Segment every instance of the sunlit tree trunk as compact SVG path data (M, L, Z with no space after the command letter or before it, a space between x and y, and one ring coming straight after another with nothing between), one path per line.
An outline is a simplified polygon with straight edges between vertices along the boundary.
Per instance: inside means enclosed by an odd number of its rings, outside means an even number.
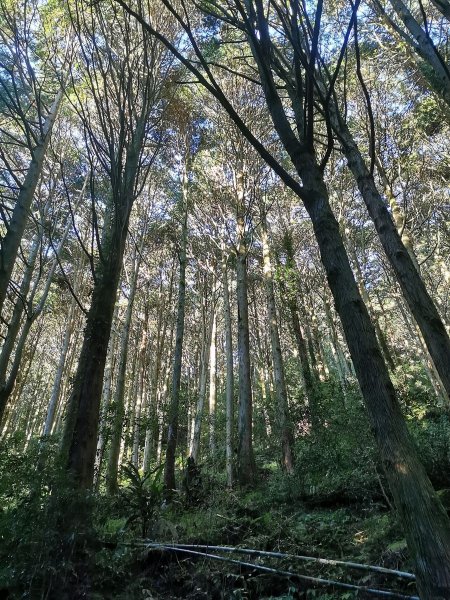
M72 298L63 339L63 343L61 349L51 395L47 410L43 431L43 436L49 436L52 432L56 410L60 396L61 384L72 335L74 330L75 320L76 303L74 298Z
M0 244L0 313L2 312L5 299L19 248L28 220L36 188L40 178L54 123L56 119L64 92L60 90L55 99L44 124L41 136L32 150L32 157L23 183L20 188L11 218L7 226L7 231Z

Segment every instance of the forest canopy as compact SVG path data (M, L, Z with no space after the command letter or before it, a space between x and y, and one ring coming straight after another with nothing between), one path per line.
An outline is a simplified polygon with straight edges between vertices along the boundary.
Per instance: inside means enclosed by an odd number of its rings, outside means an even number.
M446 0L172 0L0 0L0 598L343 598L384 596L433 600L450 599L450 221L450 3Z

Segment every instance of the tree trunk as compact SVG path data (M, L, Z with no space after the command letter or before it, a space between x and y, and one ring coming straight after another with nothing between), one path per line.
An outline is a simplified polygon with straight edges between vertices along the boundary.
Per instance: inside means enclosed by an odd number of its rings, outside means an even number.
M170 497L176 488L175 469L175 464L179 419L179 407L181 380L182 358L184 333L185 315L186 277L187 253L188 221L188 176L190 160L187 155L183 178L183 220L179 253L179 273L178 296L176 328L176 335L173 368L171 399L168 417L168 434L164 475L164 484L166 496Z
M43 435L47 436L51 435L57 406L59 401L63 374L71 339L74 329L75 320L74 318L76 307L76 303L74 298L72 298L69 311L64 337L54 381L51 395L47 410L43 431Z
M57 263L56 258L50 269L37 306L33 308L33 302L38 289L39 277L35 282L28 300L27 317L24 324L15 350L14 359L6 382L2 382L0 389L0 421L1 423L7 403L15 385L28 335L33 324L42 312L45 306L46 301L52 282ZM56 252L57 256L59 254L65 241L65 237L63 237Z
M312 156L303 156L301 164L297 168L302 179L308 200L305 204L312 221L327 277L342 324L385 471L405 533L410 551L415 560L417 581L420 595L425 599L450 597L450 521L431 485L409 434L392 384L378 345L375 332L366 308L360 296L339 231L339 227L329 205L327 191L320 172Z
M199 380L198 395L194 424L193 429L192 441L190 449L190 456L197 464L199 454L201 438L201 428L203 419L204 405L206 394L208 375L208 367L211 354L212 336L215 319L215 307L212 305L212 312L209 318L205 315L203 322L203 327L201 359L201 364ZM205 287L205 293L208 291Z
M3 306L19 248L28 219L36 188L41 175L42 169L52 130L63 96L63 90L59 90L48 115L42 131L42 135L36 147L32 149L32 158L23 183L20 189L13 211L11 219L8 224L6 234L1 241L0 250L0 315L3 310Z
M282 456L281 461L283 469L288 473L292 473L294 468L292 451L293 439L293 433L289 415L289 410L283 360L281 350L281 346L278 328L277 315L275 300L275 294L266 219L265 214L261 221L261 228L263 251L263 262L268 316L275 387L277 399L277 420L282 449Z
M336 114L331 112L332 124L342 141L344 153L347 159L349 167L355 178L360 192L375 226L386 255L395 273L407 303L418 325L441 380L447 392L450 396L450 340L444 325L419 273L414 264L408 251L405 247L380 195L374 181L348 128Z
M414 48L424 61L428 63L434 72L438 85L432 76L427 75L427 80L431 88L438 92L447 104L450 106L450 73L448 68L435 46L431 38L423 28L419 24L402 0L389 0L399 19L402 21L410 35L413 37L417 44Z
M29 293L34 271L36 260L42 240L43 231L41 226L33 241L28 257L19 292L19 297L14 307L13 312L8 327L7 333L1 350L0 359L0 389L5 387L9 362L19 333L23 314L27 306Z
M112 334L109 341L107 355L107 360L105 368L102 393L101 412L94 470L94 486L97 490L99 485L106 442L106 428L108 416L108 412L112 395L112 388L115 363L116 336L112 327ZM118 303L116 303L113 318L113 324L117 322L118 308Z
M316 413L315 406L315 380L308 355L308 349L304 333L300 324L299 311L297 296L300 294L297 267L295 262L291 231L285 231L283 238L283 247L286 253L286 258L287 280L282 282L283 296L288 308L291 319L291 327L294 335L306 395L311 413Z
M132 278L127 307L122 327L118 364L118 371L114 401L115 414L113 416L113 420L111 438L106 476L106 490L109 495L114 495L118 489L118 484L117 479L118 475L120 446L122 437L123 423L125 411L124 403L125 395L125 389L128 361L128 350L131 322L133 311L140 261L137 257L137 249L135 248L133 259L132 272Z
M163 295L163 278L161 277L159 296L156 338L156 348L151 373L151 382L146 410L146 417L147 423L145 435L143 466L143 470L146 475L149 472L152 447L154 444L157 427L157 419L156 415L157 411L158 391L161 375L162 372L164 378L163 359L163 354L166 348L167 328L172 311L165 310L166 306L171 306L172 304L174 273L174 268L171 269L168 298Z
M216 379L217 381L217 319L216 308L214 304L212 308L213 312L212 319L212 326L210 342L209 357L209 447L211 458L213 458L216 450L215 427L216 409L217 389ZM215 298L213 298L213 303L215 304ZM216 291L214 286L214 292Z
M232 333L229 291L227 268L227 257L222 249L223 298L223 304L225 331L226 378L226 462L227 484L230 489L233 485L233 430L234 408L234 382L233 359Z
M148 302L145 307L144 315L143 330L139 346L137 382L137 411L133 436L133 463L138 469L139 463L139 453L141 437L141 424L142 412L145 413L149 399L149 392L147 384L148 354L148 350L151 343L148 338L149 310Z
M353 259L354 268L356 273L356 278L359 288L361 296L368 310L375 329L376 335L384 357L389 367L392 371L395 370L395 363L387 343L386 338L380 326L369 295L367 291L366 286L360 264L355 249L350 240L350 254Z
M91 305L87 316L83 342L72 393L69 400L62 444L62 455L77 487L82 488L91 488L93 481L101 395L106 358L113 317L114 308L123 258L129 214L123 227L117 223L108 247L109 253L106 264L102 265L101 271L97 276L92 295Z
M236 263L237 285L236 289L238 309L238 346L239 368L239 402L238 425L237 470L240 485L252 484L255 476L255 466L252 442L252 399L249 332L248 295L247 272L247 251L245 223L244 187L242 170L237 175L237 246L238 250Z
M249 36L252 52L257 64L267 106L280 139L303 183L300 189L283 173L283 177L301 198L310 217L329 284L342 325L382 461L415 565L419 594L426 600L450 597L450 521L427 476L407 429L392 383L377 342L376 335L367 310L359 293L339 230L339 225L331 210L327 190L310 141L299 141L292 130L276 88L270 67L271 61L268 25L263 11L258 10L259 39ZM390 222L394 240L399 238L392 221L388 218L381 234ZM409 254L403 249L398 256L400 264L408 264L404 257ZM385 208L381 215L388 214Z

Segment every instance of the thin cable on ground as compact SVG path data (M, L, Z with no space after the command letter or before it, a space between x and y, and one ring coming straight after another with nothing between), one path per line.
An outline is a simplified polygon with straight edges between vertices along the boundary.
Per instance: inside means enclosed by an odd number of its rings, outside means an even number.
M390 569L384 567L373 565L367 565L359 563L330 559L326 559L314 557L276 552L256 550L252 549L227 546L199 545L200 544L167 544L173 547L177 548L198 549L202 549L225 552L247 554L258 556L265 556L279 558L295 559L300 561L313 562L326 565L345 566L355 569L375 572L398 577L414 581L416 576L412 573Z
M298 574L290 571L286 571L252 563L242 561L204 552L200 552L172 545L167 545L155 543L147 543L143 545L150 549L156 549L179 552L237 565L246 567L281 576L294 578L309 582L315 585L338 588L357 591L363 591L372 595L400 600L421 600L418 596L405 595L391 590L383 590L321 578Z

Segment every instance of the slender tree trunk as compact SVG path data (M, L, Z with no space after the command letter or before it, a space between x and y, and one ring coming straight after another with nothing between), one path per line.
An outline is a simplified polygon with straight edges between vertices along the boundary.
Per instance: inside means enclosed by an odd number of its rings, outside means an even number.
M43 431L43 435L47 436L51 435L57 406L59 402L62 378L72 335L74 330L76 303L74 298L72 298L69 311L64 337L54 381L51 395L47 410Z
M442 57L439 53L431 38L414 17L406 5L402 0L389 0L392 6L399 19L402 21L408 32L412 36L415 41L414 48L421 58L428 63L434 72L435 77L427 74L427 81L432 89L436 90L448 105L450 105L450 72ZM374 3L379 13L379 2ZM385 12L381 10L381 15Z
M63 96L63 90L60 90L57 95L48 115L42 131L42 135L37 144L32 150L32 158L23 183L20 188L11 219L7 226L7 231L0 245L0 314L3 310L3 306L19 248L27 223L36 188L41 175L44 161L51 135L52 130Z
M331 309L326 299L325 298L324 304L326 319L328 322L331 338L331 343L336 363L336 367L341 385L343 395L345 400L347 393L347 379L349 372L341 347Z
M381 350L388 365L391 370L395 370L395 363L387 343L386 338L380 326L369 295L367 291L366 286L360 264L355 249L350 241L351 248L350 253L353 259L353 262L356 274L356 278L363 301L367 307L373 323Z
M300 323L297 297L300 293L299 287L297 266L295 262L294 253L292 242L292 236L290 232L286 231L283 237L283 247L286 253L287 282L282 282L283 297L286 301L291 320L291 326L294 336L305 388L306 395L312 411L314 404L315 384L313 372L310 366L310 361L308 355L308 349L303 330Z
M202 348L201 355L201 364L199 380L198 397L194 422L192 440L190 451L190 456L197 464L199 454L201 438L201 429L203 417L207 386L209 361L211 354L212 336L215 319L215 308L212 304L212 312L210 316L205 316L203 320ZM205 294L208 292L205 286Z
M40 226L32 244L28 257L19 292L19 297L14 307L12 315L9 324L5 340L3 344L0 356L0 389L5 387L9 362L18 336L23 315L28 303L28 296L34 272L37 257L42 240L43 230Z
M33 302L38 289L39 278L36 280L28 300L27 317L24 324L18 341L16 347L13 362L6 382L0 388L0 422L2 420L6 406L15 385L28 335L33 324L42 312L44 308L51 285L56 266L56 259L49 272L37 306L33 308ZM64 240L62 240L58 249L57 254L61 251Z
M83 313L77 313L76 315L74 333L70 342L67 364L65 368L65 375L63 378L61 397L65 399L69 397L72 386L74 371L73 367L78 357L78 349L80 346L85 318ZM67 405L67 401L60 403L57 407L57 412L55 420L54 431L59 433L63 428L62 424L65 416Z
M247 269L247 250L245 224L245 210L243 174L241 170L237 175L237 255L236 266L237 284L236 288L238 309L238 346L239 368L239 402L238 425L237 470L240 485L252 484L255 476L255 465L252 442L252 398L250 352L249 331L248 296Z
M335 112L335 107L331 113L333 127L342 141L343 151L347 159L349 167L354 176L363 199L374 223L381 242L390 263L393 268L405 299L417 323L446 391L450 396L450 339L441 318L407 249L404 245L394 223L391 218L361 154L347 126Z
M29 329L20 337L17 346L14 360L8 380L13 379L16 385L13 385L11 402L8 413L4 412L1 420L0 418L0 428L4 422L4 426L2 432L2 436L10 432L15 431L19 422L20 412L17 408L21 403L21 396L29 375L39 340L42 329L42 318L37 327L34 338L30 340L24 358L23 356L25 349L25 341L27 340Z
M148 310L146 310L146 317L143 324L143 331L141 337L141 341L139 345L139 349L137 375L137 400L135 424L133 435L133 445L132 462L137 469L139 463L140 438L142 411L146 409L148 398L145 375L147 359L148 341Z
M385 471L405 533L411 553L415 560L419 592L425 600L443 598L450 595L450 523L448 517L431 485L409 434L392 384L378 345L375 332L366 308L360 296L339 231L339 227L329 205L327 191L313 157L303 156L302 164L297 167L307 194L306 207L311 218L329 283L345 334Z
M164 378L163 359L163 354L166 348L167 329L171 315L171 311L165 308L172 305L174 270L172 267L170 277L168 297L163 294L163 278L161 277L158 306L155 356L153 360L151 382L147 404L146 413L146 418L147 422L145 436L143 464L143 472L148 474L150 467L151 452L154 448L157 428L157 416L158 390L162 372Z
M275 387L277 399L277 417L278 427L282 448L282 467L289 473L293 473L294 465L292 450L293 440L293 433L289 415L289 410L284 368L278 326L274 286L266 219L264 214L261 223L261 229L263 249L263 262L268 316Z
M212 326L209 353L209 448L211 457L213 458L216 450L215 423L216 415L217 385L217 320L216 307L213 305ZM215 298L213 298L213 303L215 303Z
M226 462L227 484L230 489L233 485L233 432L234 410L234 382L233 359L232 330L227 266L227 257L222 249L222 265L223 287L223 304L225 331L226 378Z
M172 386L172 393L168 417L168 434L164 475L164 483L166 494L170 497L176 488L175 471L175 464L179 419L179 408L181 381L182 358L185 320L186 271L187 260L188 214L188 187L189 157L187 157L183 176L183 220L179 253L179 275L176 329L176 336L173 367Z
M130 461L131 457L133 441L133 436L135 429L137 401L137 378L139 352L135 344L130 347L131 353L131 368L128 373L127 382L128 383L124 405L124 417L122 423L122 433L120 437L119 449L118 466Z
M109 495L115 494L118 489L118 484L117 479L118 475L120 446L122 437L123 425L125 410L124 402L125 398L125 390L128 360L128 351L131 323L133 312L140 262L137 258L137 251L135 247L133 259L132 272L132 279L129 294L127 307L121 331L121 338L118 363L118 371L114 401L115 413L113 417L111 440L108 458L108 463L106 475L106 488Z

